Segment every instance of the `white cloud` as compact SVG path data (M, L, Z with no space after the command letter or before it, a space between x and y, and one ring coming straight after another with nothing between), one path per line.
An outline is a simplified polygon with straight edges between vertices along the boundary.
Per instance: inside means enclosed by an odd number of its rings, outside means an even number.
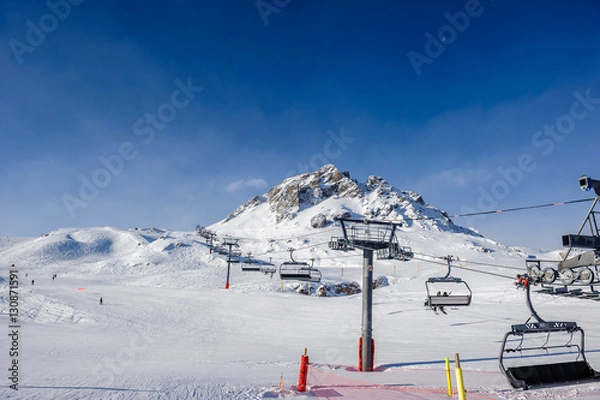
M264 179L260 178L252 178L250 179L242 179L232 182L227 185L225 190L230 193L231 193L247 188L259 189L266 188L268 185Z
M469 186L473 181L482 182L488 180L490 176L489 172L482 170L474 170L458 168L454 168L441 171L435 174L434 179L439 182L442 182L454 187L461 188Z

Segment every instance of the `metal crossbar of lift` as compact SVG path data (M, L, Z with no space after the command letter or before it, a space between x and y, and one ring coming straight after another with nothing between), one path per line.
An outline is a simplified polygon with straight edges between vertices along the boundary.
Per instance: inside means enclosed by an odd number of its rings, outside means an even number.
M400 246L395 235L396 228L402 224L382 221L351 219L337 219L341 224L343 235L342 237L336 236L332 237L329 243L329 248L333 250L344 251L351 251L356 249L371 250L375 251L378 259L385 260L389 260L393 259L401 261L409 261L415 256L411 248L407 246ZM346 227L345 223L352 223L353 225Z

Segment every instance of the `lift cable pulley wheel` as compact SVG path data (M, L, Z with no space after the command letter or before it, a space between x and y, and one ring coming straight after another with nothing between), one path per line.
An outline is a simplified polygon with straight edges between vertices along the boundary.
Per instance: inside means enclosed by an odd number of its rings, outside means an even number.
M558 265L559 274L566 270L572 270L578 279L580 274L579 268L594 266L597 272L597 266L600 265L600 227L597 217L600 211L594 210L600 201L600 181L595 180L583 175L579 180L579 185L581 189L585 191L594 190L596 196L581 225L576 234L562 235L563 246L568 247L563 259ZM586 248L592 250L568 258L574 248ZM582 232L587 226L589 229L589 235L583 235ZM571 279L571 275L567 275L566 280Z
M598 221L600 212L595 210L600 202L600 182L585 175L579 178L579 185L582 190L587 191L593 190L596 194L595 198L576 234L562 235L562 245L568 248L557 266L546 267L542 269L541 262L549 262L531 258L526 260L528 275L540 281L543 292L567 296L573 296L595 300L600 300L600 292L593 287L600 282L600 225ZM573 252L576 248L589 250L581 252ZM589 234L582 234L587 226ZM587 287L590 291L583 291ZM570 290L572 286L577 288Z

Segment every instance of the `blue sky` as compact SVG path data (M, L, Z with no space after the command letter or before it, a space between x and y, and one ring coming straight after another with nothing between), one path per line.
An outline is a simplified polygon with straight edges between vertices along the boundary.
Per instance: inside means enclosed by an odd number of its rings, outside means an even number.
M7 2L0 17L2 49L0 53L1 83L0 236L34 236L60 227L115 226L124 228L150 226L189 231L218 221L253 195L262 193L286 177L332 163L361 181L371 174L381 175L397 188L419 192L427 202L453 214L591 197L578 189L577 178L583 174L600 177L597 160L600 114L600 3L582 0L575 6L558 1L525 3L514 1L316 1L282 0L199 2L52 0ZM505 244L560 248L560 234L575 232L590 205L582 204L471 219L457 218L455 223L472 226Z

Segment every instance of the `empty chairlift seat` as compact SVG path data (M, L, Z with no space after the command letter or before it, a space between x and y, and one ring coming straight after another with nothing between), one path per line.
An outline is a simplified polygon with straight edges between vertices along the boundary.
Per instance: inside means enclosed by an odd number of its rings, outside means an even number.
M241 267L242 271L260 271L260 265L257 263L245 261L241 264Z
M317 269L311 267L308 263L298 262L285 262L280 265L279 272L281 280L296 280L303 281L320 282L322 277L321 272Z
M277 271L275 266L274 266L270 264L264 264L266 265L262 265L259 267L259 271L265 274L273 274Z
M513 388L527 389L534 386L578 382L600 378L600 374L589 365L586 359L584 351L584 334L582 329L573 322L547 322L543 321L517 325L513 325L511 331L506 334L503 341L499 359L500 363L500 368ZM566 335L568 340L561 343L554 343L551 338L558 335ZM516 337L517 347L506 347L510 337ZM530 345L530 338L536 336L542 340L537 345ZM580 335L580 342L574 344L573 337L576 333ZM516 353L509 361L505 361L505 354ZM557 357L570 358L570 360L561 359L556 361Z

